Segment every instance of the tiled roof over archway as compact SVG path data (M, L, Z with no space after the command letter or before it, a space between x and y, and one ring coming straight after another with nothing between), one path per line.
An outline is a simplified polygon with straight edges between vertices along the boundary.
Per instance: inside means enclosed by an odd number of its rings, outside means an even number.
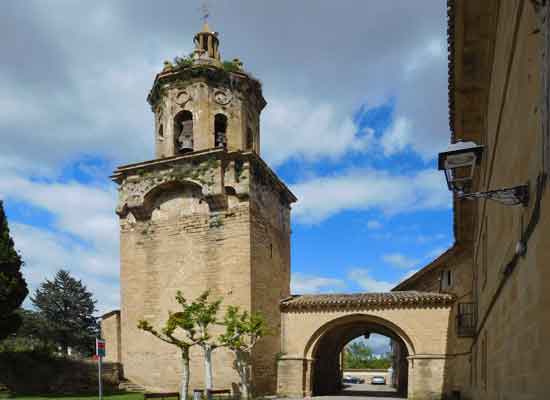
M331 309L366 307L386 307L390 308L395 307L420 306L442 306L449 305L454 301L454 297L449 294L427 292L409 291L397 291L393 292L369 293L341 294L295 295L281 301L281 310L286 311L319 308L319 307Z

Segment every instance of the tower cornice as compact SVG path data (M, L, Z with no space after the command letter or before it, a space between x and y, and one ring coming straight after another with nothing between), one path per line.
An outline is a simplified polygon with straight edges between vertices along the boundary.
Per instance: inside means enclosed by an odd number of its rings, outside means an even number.
M120 197L117 212L121 216L132 210L136 214L143 214L147 194L158 187L171 183L189 183L200 186L207 202L213 205L213 209L224 208L226 203L227 188L231 186L236 196L249 196L251 181L262 182L275 190L279 195L282 203L288 207L298 199L262 159L254 152L244 152L240 151L228 152L221 149L212 149L192 153L120 166L116 169L110 178L120 186ZM246 173L241 172L245 169Z
M154 108L161 97L163 86L169 84L174 84L180 82L189 82L189 83L201 81L210 84L219 85L227 87L255 97L259 106L259 112L268 104L262 94L262 85L260 81L245 72L237 71L226 71L225 69L212 65L202 64L180 67L172 67L164 70L156 75L152 88L147 97L148 103Z

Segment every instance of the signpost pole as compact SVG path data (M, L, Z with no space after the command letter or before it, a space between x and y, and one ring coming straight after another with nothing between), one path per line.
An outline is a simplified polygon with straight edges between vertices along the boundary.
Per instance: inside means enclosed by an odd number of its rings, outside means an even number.
M106 353L105 352L105 341L101 339L96 339L96 356L98 360L98 372L99 394L99 400L103 400L103 395L102 374L102 360Z
M102 378L102 358L103 357L99 356L98 361L98 365L99 383L99 400L102 400L103 398Z

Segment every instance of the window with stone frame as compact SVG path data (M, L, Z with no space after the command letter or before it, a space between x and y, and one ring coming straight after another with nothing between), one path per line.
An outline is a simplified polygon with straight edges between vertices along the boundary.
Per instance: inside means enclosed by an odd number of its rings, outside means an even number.
M440 272L440 279L439 277L440 283L440 290L444 291L452 288L453 286L453 271L449 269L445 269Z
M476 331L477 317L476 319L477 312L476 307L476 303L470 302L457 303L456 314L456 330L457 336L462 337L471 337L475 336Z

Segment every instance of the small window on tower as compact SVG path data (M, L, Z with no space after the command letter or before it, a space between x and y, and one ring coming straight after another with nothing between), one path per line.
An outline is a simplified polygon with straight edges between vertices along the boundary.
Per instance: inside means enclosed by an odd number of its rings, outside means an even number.
M164 138L163 125L164 124L160 124L159 128L158 135L161 140Z
M447 290L453 287L453 277L452 270L442 270L440 276L440 284L441 290Z
M227 135L226 137L227 129L227 117L222 114L216 114L214 124L214 136L215 147L222 147L225 149L227 146Z

